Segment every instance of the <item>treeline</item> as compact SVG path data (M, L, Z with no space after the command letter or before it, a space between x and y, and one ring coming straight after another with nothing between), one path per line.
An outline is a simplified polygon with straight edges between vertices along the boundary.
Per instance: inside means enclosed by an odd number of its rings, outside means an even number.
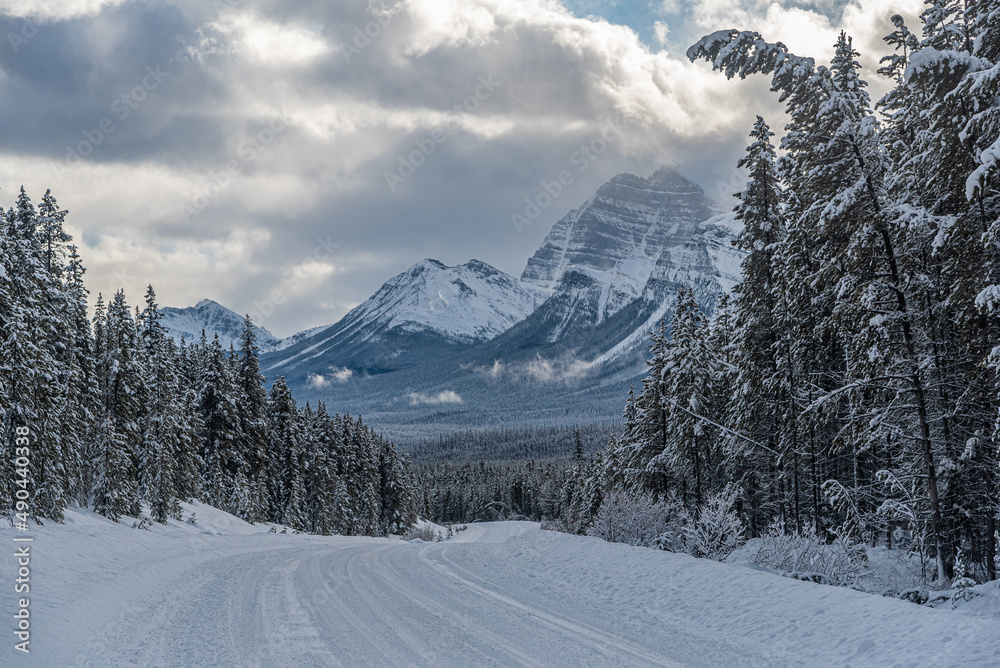
M588 470L582 459L564 459L556 460L491 463L481 460L477 463L438 462L415 465L415 477L420 493L420 515L437 523L445 524L524 519L554 523L573 532L583 531L585 519L598 508L579 509L582 498L590 498L600 502L599 491L582 489Z
M106 305L99 294L92 322L87 316L88 297L81 260L63 226L66 214L48 191L36 209L22 188L15 207L0 216L0 450L6 473L0 477L0 505L5 515L23 511L38 519L61 521L68 504L87 506L112 519L140 514L145 501L154 520L181 519L181 501L200 499L250 522L274 521L307 532L376 535L405 532L414 522L417 502L407 462L394 446L351 415L330 415L324 405L298 407L282 377L274 381L269 395L259 365L255 335L248 316L239 350L223 350L218 340L176 344L165 332L152 286L147 291L143 308L132 311L122 290ZM16 451L15 432L29 430L28 451Z
M768 125L758 116L742 165L751 176L735 210L744 227L737 244L745 253L742 282L708 322L688 289L681 290L673 322L654 333L648 375L639 394L628 396L624 431L591 469L602 490L641 489L662 498L676 495L692 512L727 490L738 490L737 507L752 534L811 531L861 542L890 541L902 532L913 547L936 562L936 581L943 586L967 569L979 579L996 578L1000 332L995 306L1000 305L1000 66L1000 3L936 1L923 13L920 35L911 32L898 15L887 41L897 52L883 59L882 73L895 79L895 88L872 108L850 38L841 33L831 65L821 66L751 32L720 31L691 47L688 57L706 60L729 77L766 73L787 107L788 119L778 158Z
M523 461L531 459L543 460L573 457L578 450L582 454L591 454L605 447L614 430L614 425L606 423L597 423L577 427L567 426L553 427L468 430L421 440L405 448L414 462L467 462L482 459L488 462Z

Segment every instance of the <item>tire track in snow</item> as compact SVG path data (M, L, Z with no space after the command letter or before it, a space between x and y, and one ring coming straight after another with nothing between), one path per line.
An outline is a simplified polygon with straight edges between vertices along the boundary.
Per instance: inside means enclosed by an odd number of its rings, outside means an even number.
M379 570L383 576L381 582L395 590L407 600L445 622L463 628L472 635L471 642L464 642L469 649L481 655L484 661L496 662L496 654L491 655L484 652L476 643L488 642L495 652L505 655L517 664L534 668L547 668L547 665L521 650L519 646L482 625L474 622L457 609L447 607L438 598L427 593L428 590L440 591L441 585L428 581L423 581L422 589L410 584L411 579L400 575L395 571L389 574L384 563ZM393 552L409 561L413 553L409 550ZM447 579L444 584L451 583Z
M420 558L425 563L480 595L496 600L531 616L552 629L572 636L577 640L586 644L612 659L621 659L620 655L608 650L612 648L645 662L666 668L684 668L682 664L630 644L624 639L578 621L571 620L555 613L522 603L496 591L480 585L457 574L454 570L461 570L471 576L468 571L447 558L446 554L447 548L441 549L440 555L452 568L431 560L427 554L432 548L428 547L420 550Z

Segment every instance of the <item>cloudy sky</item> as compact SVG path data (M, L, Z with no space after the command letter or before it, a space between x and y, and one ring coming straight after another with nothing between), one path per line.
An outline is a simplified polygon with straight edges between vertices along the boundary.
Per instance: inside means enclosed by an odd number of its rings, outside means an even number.
M516 276L554 222L587 199L604 181L623 171L647 175L664 162L673 164L725 204L744 180L733 168L757 112L782 126L781 110L762 79L733 82L683 58L687 46L703 34L724 28L754 29L802 54L828 61L840 27L852 34L866 64L874 96L886 86L873 73L892 14L916 15L921 0L658 0L0 0L0 203L9 207L22 183L36 202L48 187L69 212L69 228L82 248L91 291L109 293L123 286L134 303L151 281L163 305L186 306L208 296L240 312L251 312L277 336L335 321L390 277L427 256L455 265L476 257ZM511 218L565 169L573 170L573 183L529 225L514 226ZM597 147L583 162L575 152L584 146Z

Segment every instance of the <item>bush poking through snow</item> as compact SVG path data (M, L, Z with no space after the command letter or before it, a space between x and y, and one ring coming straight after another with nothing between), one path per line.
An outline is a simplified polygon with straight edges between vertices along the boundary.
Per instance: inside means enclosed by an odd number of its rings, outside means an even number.
M694 556L723 561L733 552L745 543L745 526L733 507L739 492L735 489L729 489L713 496L701 507L696 516L688 517L683 529L685 551Z
M133 523L132 528L139 529L143 529L151 532L152 520L148 517L143 515L137 520Z
M962 550L959 550L956 556L955 568L956 580L952 585L951 602L953 608L957 607L960 602L967 602L972 600L976 594L973 589L976 584L974 580L969 577L965 558Z
M441 541L441 537L436 528L432 525L422 525L424 526L415 527L403 536L403 540L409 541L410 540L418 539L425 542L437 542Z
M778 572L785 576L840 586L854 585L865 572L863 553L839 539L829 545L810 528L803 533L783 533L778 525L772 525L767 534L761 538L759 548L751 558L752 563Z
M622 543L635 546L662 547L665 537L676 536L681 514L676 504L668 501L657 501L650 493L613 491L606 495L591 525L587 530L587 535L598 537L610 542Z

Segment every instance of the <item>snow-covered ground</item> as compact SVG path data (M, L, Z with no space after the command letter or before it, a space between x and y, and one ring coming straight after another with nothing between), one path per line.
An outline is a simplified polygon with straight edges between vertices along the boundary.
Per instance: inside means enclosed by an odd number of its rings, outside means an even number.
M839 588L791 580L748 568L540 530L537 524L517 522L474 524L443 543L269 533L270 527L250 526L209 507L195 505L195 524L177 522L146 531L118 525L86 512L70 511L66 525L32 528L31 655L16 652L10 631L0 654L1 666L276 666L751 666L990 666L1000 659L1000 623ZM13 530L2 528L1 606L9 621L14 610Z

